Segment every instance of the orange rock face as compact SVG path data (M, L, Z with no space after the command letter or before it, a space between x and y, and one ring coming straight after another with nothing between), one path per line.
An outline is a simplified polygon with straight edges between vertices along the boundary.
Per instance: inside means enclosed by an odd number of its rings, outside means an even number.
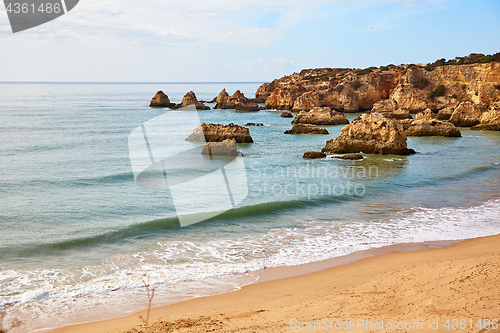
M209 107L198 101L196 96L194 92L190 90L183 98L182 102L180 104L174 105L176 106L171 108L176 109L183 107L190 106L188 105L193 105L195 106L197 110L210 110L210 107Z
M311 124L295 124L292 128L291 130L288 130L283 133L285 134L329 134L329 132L324 128Z
M460 104L454 111L449 120L452 123L456 126L463 127L469 127L477 125L480 123L480 118L483 113L487 111L487 106L483 104L476 104L467 101Z
M485 130L500 131L500 100L490 105L488 112L484 112L479 118L480 124L471 127L472 130Z
M266 107L272 109L293 110L298 111L311 109L315 107L329 107L338 111L351 112L370 110L377 102L391 98L397 103L398 108L407 110L412 113L417 113L429 108L436 113L440 110L448 107L455 108L462 102L469 101L478 104L484 104L488 105L500 99L500 73L500 63L496 62L481 64L440 66L431 71L427 71L423 67L402 65L376 69L364 70L342 69L312 69L286 76L263 85L257 90L256 97L261 98L266 98ZM440 93L435 90L442 85L444 92Z
M237 143L252 143L253 140L248 129L244 127L236 125L232 123L227 125L215 124L211 124L201 123L186 139L187 141L202 142L222 142L226 140L233 140Z
M348 124L349 122L344 114L339 112L334 111L329 108L323 108L315 107L308 112L302 111L298 114L292 122L292 124L306 124L325 125L329 125Z
M450 122L435 120L437 119L422 119L413 121L410 127L406 131L408 136L432 136L455 137L460 137L461 135L460 131Z
M217 104L215 108L218 109L233 109L247 111L259 111L259 106L255 103L250 101L238 90L230 97L224 88L220 93L216 99Z
M171 107L175 105L176 104L171 103L167 95L162 91L158 91L154 97L152 99L150 103L150 107Z
M382 114L378 113L364 113L353 121L350 125L345 126L337 138L327 141L326 145L321 152L330 153L356 153L381 154L385 155L389 154L402 155L407 155L415 152L411 149L407 149L407 138L405 130L395 119L387 118Z

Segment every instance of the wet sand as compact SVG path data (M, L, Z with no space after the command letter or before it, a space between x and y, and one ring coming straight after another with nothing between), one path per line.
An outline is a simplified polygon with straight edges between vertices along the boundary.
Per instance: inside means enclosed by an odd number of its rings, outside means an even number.
M494 320L500 319L500 235L459 242L448 247L453 242L443 242L397 245L380 249L359 252L349 256L306 265L265 270L253 273L260 277L258 282L231 293L201 298L154 309L150 313L150 332L289 332L293 331L398 332L497 332ZM146 318L146 311L120 319L72 326L59 329L53 332L62 333L95 332L143 332L144 326L140 317Z

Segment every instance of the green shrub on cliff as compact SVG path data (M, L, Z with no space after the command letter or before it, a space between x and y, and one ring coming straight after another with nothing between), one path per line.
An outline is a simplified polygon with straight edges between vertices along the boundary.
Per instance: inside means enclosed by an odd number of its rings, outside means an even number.
M374 72L372 71L378 68L375 67L369 67L364 69L358 70L357 69L356 74L368 74L372 72Z
M488 63L493 61L500 62L500 52L492 55L486 55L479 53L472 53L468 56L462 57L456 57L455 59L447 60L443 58L435 61L434 63L429 64L424 67L426 70L431 71L440 66L451 65L460 65L480 63Z
M445 86L441 84L442 85L438 85L429 95L428 98L431 99L435 97L441 97L445 95Z
M324 73L326 74L316 75L312 75L306 76L302 79L305 80L309 80L307 81L314 80L328 80L332 77L334 77L337 75L334 73Z
M421 89L425 88L429 83L429 82L426 78L422 77L420 77L411 83L414 88Z
M358 80L354 80L356 81L352 81L350 84L351 86L354 90L358 90L362 85L362 83Z

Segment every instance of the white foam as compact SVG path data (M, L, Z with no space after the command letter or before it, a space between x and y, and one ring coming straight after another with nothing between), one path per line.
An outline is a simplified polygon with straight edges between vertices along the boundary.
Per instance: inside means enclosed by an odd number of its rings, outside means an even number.
M214 293L223 290L234 290L241 282L217 282L219 277L229 277L233 274L259 270L264 268L302 264L345 255L362 250L401 243L447 240L458 240L486 236L500 233L500 198L475 207L430 209L418 207L406 212L397 213L392 218L367 221L355 221L307 222L300 228L275 228L266 233L235 238L221 238L208 241L166 241L158 244L154 251L117 255L110 258L101 265L76 269L25 271L10 270L0 271L0 294L11 295L0 299L3 304L17 302L16 307L25 317L42 318L48 304L57 312L65 308L72 312L78 308L73 304L75 297L91 298L97 305L105 299L107 304L125 307L124 312L142 299L138 296L134 296L142 285L145 275L151 284L165 289L164 296L168 300L203 296L209 288ZM119 294L128 296L120 298L129 305L107 300L114 295L111 290L120 290ZM38 314L23 305L30 304L29 308L34 309L33 302L41 303ZM136 297L136 303L129 301Z

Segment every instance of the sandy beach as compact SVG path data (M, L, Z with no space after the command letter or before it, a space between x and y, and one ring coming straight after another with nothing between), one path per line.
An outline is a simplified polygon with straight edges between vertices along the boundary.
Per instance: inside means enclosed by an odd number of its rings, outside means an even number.
M358 332L498 332L497 324L500 314L500 235L459 242L449 247L402 253L382 254L352 263L346 262L342 265L314 273L274 280L271 273L260 272L264 281L247 286L238 291L221 295L196 299L152 310L150 314L150 332L266 332L319 331L324 330ZM56 329L56 333L103 332L144 332L141 317L146 318L146 311L119 319ZM286 274L293 275L293 267Z

